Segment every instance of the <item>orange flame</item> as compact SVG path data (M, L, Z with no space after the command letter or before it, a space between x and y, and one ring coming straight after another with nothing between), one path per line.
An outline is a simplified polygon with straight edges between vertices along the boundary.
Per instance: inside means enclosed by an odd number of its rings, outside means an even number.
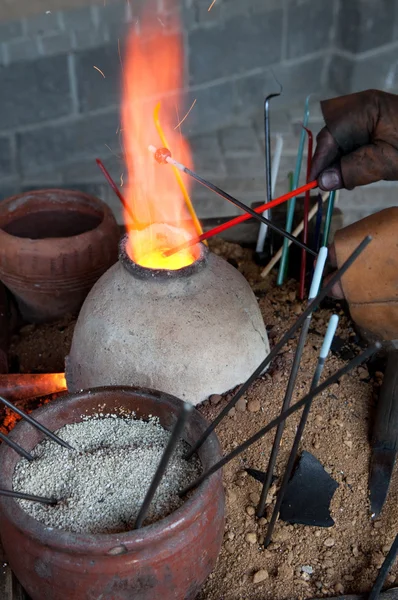
M65 391L67 387L64 373L52 373L48 374L0 374L0 395L4 395L9 401L38 397Z
M128 233L127 253L139 265L149 268L176 270L189 265L199 257L200 250L197 245L167 258L162 255L165 250L174 247L196 235L194 224L186 208L182 194L172 168L168 165L159 165L147 148L152 144L161 145L153 117L154 109L161 98L162 104L160 117L165 135L174 158L188 166L192 167L189 147L176 126L180 120L176 109L180 104L179 93L182 87L183 68L182 38L178 22L173 30L179 33L163 34L161 23L154 17L146 17L140 21L139 31L133 28L128 38L126 59L123 65L123 91L122 116L124 149L128 173L128 185L125 193L134 221L125 212L125 220ZM188 181L184 176L184 183L188 188Z

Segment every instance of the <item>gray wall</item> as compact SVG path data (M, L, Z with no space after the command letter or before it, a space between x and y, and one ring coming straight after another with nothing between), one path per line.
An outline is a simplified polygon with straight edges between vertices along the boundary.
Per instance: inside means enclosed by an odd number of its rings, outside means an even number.
M186 106L196 103L183 127L183 134L190 138L196 169L248 203L264 199L262 108L264 95L278 89L277 79L283 85L283 96L272 103L272 132L283 132L285 143L277 191L286 189L286 175L294 165L305 95L312 92L311 126L315 133L322 124L317 103L320 97L373 87L395 91L397 85L398 37L397 0L217 0L209 13L210 0L180 0L185 40L187 77ZM48 10L33 17L0 23L0 198L27 189L52 186L75 187L98 194L111 204L120 217L119 208L98 170L94 158L100 155L118 182L124 170L118 139L120 72L118 40L122 49L127 28L138 19L137 0L107 0L101 4L54 12L48 0ZM236 213L235 208L198 187L194 189L193 196L200 217ZM376 207L374 192L365 196L343 196L341 205L349 222ZM167 33L170 13L175 9L171 0L157 0L155 10ZM379 203L382 207L392 201L392 187L380 186ZM104 72L105 78L95 69L94 64Z

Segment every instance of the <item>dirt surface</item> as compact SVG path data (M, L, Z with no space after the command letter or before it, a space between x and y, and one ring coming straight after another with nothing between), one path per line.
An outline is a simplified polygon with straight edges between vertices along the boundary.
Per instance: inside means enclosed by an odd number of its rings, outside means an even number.
M332 502L331 513L336 525L326 529L277 523L271 545L265 550L261 544L299 417L291 417L287 424L276 469L277 480L271 490L265 518L258 520L253 514L262 486L246 474L244 468L249 467L265 470L273 438L273 432L224 467L224 478L227 495L225 541L216 568L203 588L199 600L261 600L268 598L275 600L308 599L369 591L377 575L378 570L398 530L398 473L394 478L381 519L371 522L368 502L369 430L382 378L381 372L361 367L342 379L314 402L301 447L316 456L339 485ZM255 383L244 398L216 430L224 450L228 452L252 435L278 413L283 399L295 347L295 339L281 353L264 376ZM250 251L224 242L212 242L213 251L224 256L247 277L258 299L272 346L303 310L303 304L296 299L297 282L291 281L281 288L276 288L274 274L264 280L259 277L261 269L252 262ZM63 371L63 358L69 349L74 323L73 318L66 318L61 323L26 328L14 338L10 353L13 362L24 372ZM333 308L341 313L339 326L340 352L329 357L323 376L329 376L360 350L351 323L339 306L330 304L314 314L293 400L298 399L308 390L324 333ZM198 409L209 419L213 419L225 405L231 394L213 397ZM387 581L387 588L398 584L398 566L395 565Z

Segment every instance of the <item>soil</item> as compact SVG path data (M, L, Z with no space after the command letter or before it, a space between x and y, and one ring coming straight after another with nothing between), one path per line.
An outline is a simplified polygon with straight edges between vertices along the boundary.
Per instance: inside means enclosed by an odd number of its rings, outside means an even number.
M211 574L198 600L262 600L267 597L276 600L300 600L369 591L380 567L398 530L398 471L393 478L387 502L380 519L371 521L368 501L369 433L383 374L369 365L359 368L344 377L315 400L300 448L312 452L339 485L331 504L331 514L336 524L331 528L318 528L277 522L271 545L266 549L262 546L267 524L299 416L292 416L287 422L276 468L277 479L271 490L265 518L257 519L253 514L262 486L244 471L247 466L265 471L273 439L272 432L224 467L224 480L227 494L225 539L215 571ZM217 433L225 452L229 452L279 413L292 363L296 340L292 340L279 355L266 374L255 383L245 396L217 428ZM267 328L271 345L275 343L303 310L304 303L297 301L297 282L290 281L280 288L276 287L274 273L263 280L260 276L261 269L252 261L252 252L237 245L221 241L213 241L210 249L226 258L246 276L256 294ZM73 318L65 318L60 324L30 327L14 338L10 351L10 359L24 372L64 371L63 360L69 349L74 323ZM327 360L323 377L328 377L360 350L354 329L342 305L328 301L314 314L293 400L299 399L309 388L321 343L330 315L336 311L341 315L334 352ZM223 396L213 396L198 409L208 419L213 419L232 397L230 393ZM386 583L388 588L398 584L398 566L394 565Z

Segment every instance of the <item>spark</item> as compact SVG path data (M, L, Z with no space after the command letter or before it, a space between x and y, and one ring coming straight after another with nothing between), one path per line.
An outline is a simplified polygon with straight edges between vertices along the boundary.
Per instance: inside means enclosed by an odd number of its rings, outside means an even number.
M94 64L93 68L97 70L103 77L104 79L105 77L105 76L101 69L100 69L96 66Z
M111 148L108 144L104 143L106 144L104 144L108 149L116 158L120 159L120 156L113 150Z
M176 125L175 130L180 127L183 122L184 122L190 113L197 101L197 99L195 99L192 104L190 108L186 114L180 122Z
M211 4L208 9L208 12L210 12L214 5L215 5L216 1L217 0L213 0Z
M122 72L124 71L123 67L123 63L121 53L120 43L120 39L118 39L118 52L119 60L121 67Z
M165 25L162 20L158 17L158 22L162 25L160 26L165 27Z
M120 178L120 187L123 187L123 182L124 184L123 177L123 173L121 173Z

